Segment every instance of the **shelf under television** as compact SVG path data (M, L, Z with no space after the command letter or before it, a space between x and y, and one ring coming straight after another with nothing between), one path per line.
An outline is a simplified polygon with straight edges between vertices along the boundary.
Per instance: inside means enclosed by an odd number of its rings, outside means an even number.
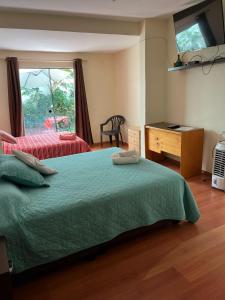
M185 70L186 70L199 67L205 66L213 64L216 64L225 63L225 58L221 58L219 59L213 60L201 62L197 63L189 64L178 67L169 67L168 70L170 72Z

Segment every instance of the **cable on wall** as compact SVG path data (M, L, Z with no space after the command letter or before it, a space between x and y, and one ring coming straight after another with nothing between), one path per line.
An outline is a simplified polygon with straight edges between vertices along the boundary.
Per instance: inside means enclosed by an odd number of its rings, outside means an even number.
M225 52L223 52L219 54L220 47L218 44L216 52L214 55L207 59L208 58L204 56L199 54L194 55L188 60L187 64L191 63L196 57L200 58L201 67L203 75L207 76L208 75L209 75L216 61L216 60L220 59L225 58L225 56L221 56L224 55L225 55ZM206 65L205 67L203 63L207 60L207 61L211 61L211 63L208 70L208 65L206 71ZM183 58L188 52L185 52L182 57Z

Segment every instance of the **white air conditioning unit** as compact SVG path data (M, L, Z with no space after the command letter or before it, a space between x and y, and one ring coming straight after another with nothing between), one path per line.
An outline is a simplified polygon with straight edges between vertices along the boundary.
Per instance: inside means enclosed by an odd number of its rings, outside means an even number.
M214 154L212 180L212 187L222 190L225 190L225 143L224 141L218 143L215 148Z

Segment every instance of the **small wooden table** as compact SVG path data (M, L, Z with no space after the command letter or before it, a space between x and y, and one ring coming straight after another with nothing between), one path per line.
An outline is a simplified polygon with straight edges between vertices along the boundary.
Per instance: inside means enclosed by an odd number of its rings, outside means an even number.
M196 175L201 174L202 168L202 156L203 150L204 132L204 128L194 128L180 125L180 128L174 129L169 128L172 124L164 122L159 123L149 124L145 126L145 146L146 158L154 161L159 162L165 159L163 152L171 154L180 157L180 172L182 176L186 179Z

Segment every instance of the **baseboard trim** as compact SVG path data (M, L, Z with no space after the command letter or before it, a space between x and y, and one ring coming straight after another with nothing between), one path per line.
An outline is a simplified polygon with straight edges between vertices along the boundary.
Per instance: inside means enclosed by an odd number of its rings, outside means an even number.
M95 143L91 146L95 146L93 147L98 146L102 146L100 145L105 146L110 146L114 147L115 145L115 143L114 140L111 146L110 142L104 142L101 144L100 142L96 143ZM126 146L128 147L128 143L124 142L123 143L119 143L121 144L119 145Z

